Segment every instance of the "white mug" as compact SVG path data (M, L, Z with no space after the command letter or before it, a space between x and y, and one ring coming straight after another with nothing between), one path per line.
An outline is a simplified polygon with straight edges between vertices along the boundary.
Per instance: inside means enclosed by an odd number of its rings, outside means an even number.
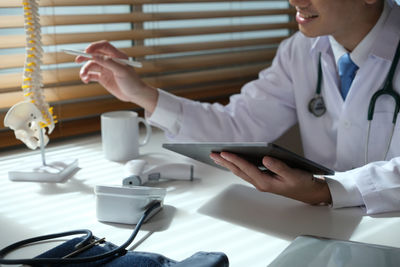
M128 161L139 157L139 147L147 144L150 139L152 131L150 125L134 111L122 110L124 111L114 111L101 114L101 135L103 151L105 158L112 161ZM140 141L139 130L139 123L143 123L146 128L146 135L142 141Z

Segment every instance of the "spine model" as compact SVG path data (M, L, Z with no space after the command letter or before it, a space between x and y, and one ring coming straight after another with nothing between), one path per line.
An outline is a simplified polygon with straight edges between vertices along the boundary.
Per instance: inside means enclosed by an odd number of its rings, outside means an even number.
M37 108L42 112L43 121L39 122L41 128L52 126L50 127L54 129L54 124L52 111L46 101L42 92L42 74L40 69L43 50L41 40L41 32L40 19L38 11L38 3L34 0L23 0L24 12L24 22L26 37L26 41L27 45L26 50L26 54L23 77L22 89L24 94L25 100L29 101L37 106Z
M36 149L40 144L40 131L43 131L43 141L46 145L49 139L46 134L50 134L53 130L56 122L53 111L45 100L43 89L41 68L42 60L41 62L43 52L41 38L41 30L39 12L39 5L37 0L23 0L24 21L24 25L26 37L26 53L23 76L22 88L24 101L18 103L11 107L6 116L4 122L5 126L9 127L14 130L17 139L21 139L30 149Z

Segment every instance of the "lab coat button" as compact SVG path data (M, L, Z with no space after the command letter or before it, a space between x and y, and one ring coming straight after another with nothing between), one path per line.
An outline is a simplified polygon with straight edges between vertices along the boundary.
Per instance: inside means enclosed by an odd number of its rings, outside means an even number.
M348 129L351 127L351 122L347 121L344 121L344 126L347 130Z

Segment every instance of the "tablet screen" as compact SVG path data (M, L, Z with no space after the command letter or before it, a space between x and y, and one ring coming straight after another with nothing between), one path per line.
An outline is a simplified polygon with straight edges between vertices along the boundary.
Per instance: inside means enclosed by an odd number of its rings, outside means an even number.
M255 142L247 143L201 143L164 143L162 146L167 149L207 164L222 168L218 165L208 156L213 152L218 153L224 151L234 153L254 164L262 171L266 171L266 169L262 163L262 158L265 156L270 156L283 161L292 168L296 168L304 170L316 175L333 175L334 171L317 163L307 159L284 148L272 143Z
M400 248L349 241L332 239L310 236L299 236L271 263L267 267L308 267L331 266L352 266L375 267L379 266L392 267L400 266Z

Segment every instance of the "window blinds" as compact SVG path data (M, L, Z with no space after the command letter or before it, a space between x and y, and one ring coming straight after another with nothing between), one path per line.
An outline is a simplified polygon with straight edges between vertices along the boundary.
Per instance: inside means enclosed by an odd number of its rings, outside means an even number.
M49 139L99 131L99 114L108 111L122 109L138 109L134 104L118 101L97 83L83 84L78 77L80 65L73 63L74 57L60 52L62 48L83 49L92 41L107 40L124 51L130 56L142 62L144 66L136 71L149 84L188 98L206 101L220 101L239 91L242 85L257 77L258 72L269 65L276 51L277 45L298 28L292 18L294 11L286 1L202 0L39 0L39 11L42 28L42 41L44 48L42 72L44 92L46 97L59 121ZM15 139L13 132L3 125L4 116L10 107L23 99L21 88L25 48L25 37L23 27L23 12L21 0L0 0L0 148L21 143Z

